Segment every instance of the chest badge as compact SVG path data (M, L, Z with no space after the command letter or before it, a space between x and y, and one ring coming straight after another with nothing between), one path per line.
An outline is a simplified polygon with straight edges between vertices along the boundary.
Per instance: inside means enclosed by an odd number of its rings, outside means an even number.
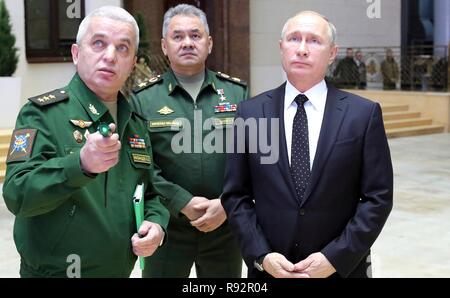
M165 106L156 112L160 113L159 114L163 115L167 115L173 113L174 111L167 106Z
M232 104L228 102L224 102L226 103L219 103L219 105L215 106L214 109L215 113L216 113L235 112L237 109L237 104Z
M217 94L220 96L218 105L214 106L214 109L215 113L235 112L237 108L237 105L235 104L231 104L231 103L227 101L227 99L224 94L224 89L217 89Z
M142 138L141 138L136 134L131 137L128 138L129 142L131 148L140 149L145 149L146 147L145 140Z
M97 110L94 105L90 104L89 107L90 112L95 115L99 115L98 111Z
M73 133L73 136L75 140L77 143L81 143L83 140L83 136L81 132L77 130L76 129Z
M72 120L71 118L70 122L74 125L81 128L87 128L91 126L93 122L92 121L76 120Z

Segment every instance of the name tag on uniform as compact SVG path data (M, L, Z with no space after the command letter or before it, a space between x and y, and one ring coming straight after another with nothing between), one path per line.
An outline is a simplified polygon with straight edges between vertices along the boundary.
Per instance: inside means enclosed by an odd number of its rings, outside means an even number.
M230 117L226 118L214 118L214 120L213 121L215 126L229 126L233 124L234 120L234 118L233 117Z
M151 164L151 159L149 155L142 154L132 153L132 156L133 162L137 163L150 164Z
M182 124L180 121L172 120L161 120L159 121L149 121L149 127L152 128L173 127L178 128L182 126Z

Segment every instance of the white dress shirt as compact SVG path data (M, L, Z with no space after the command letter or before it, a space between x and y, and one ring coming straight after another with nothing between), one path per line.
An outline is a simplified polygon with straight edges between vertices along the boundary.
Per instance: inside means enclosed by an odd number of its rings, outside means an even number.
M309 145L310 159L310 169L312 169L314 159L316 151L321 128L325 107L328 89L324 79L322 81L303 93L309 100L304 105L308 120ZM301 93L288 81L287 81L285 89L284 108L284 120L286 141L289 164L291 164L292 131L294 118L297 111L297 105L294 100L297 95Z

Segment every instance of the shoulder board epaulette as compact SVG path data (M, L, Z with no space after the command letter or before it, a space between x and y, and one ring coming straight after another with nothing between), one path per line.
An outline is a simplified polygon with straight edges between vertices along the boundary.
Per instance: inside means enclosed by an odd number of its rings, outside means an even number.
M156 75L158 76L153 77L142 82L133 87L133 92L136 93L137 93L159 82L162 80L161 75Z
M68 92L63 89L55 89L55 90L43 94L38 96L32 97L28 99L34 103L39 106L44 106L60 102L69 98L68 93Z
M239 78L235 77L232 77L227 74L220 72L218 72L216 73L217 77L226 79L227 80L232 81L232 82L240 84L244 86L247 86L247 83Z

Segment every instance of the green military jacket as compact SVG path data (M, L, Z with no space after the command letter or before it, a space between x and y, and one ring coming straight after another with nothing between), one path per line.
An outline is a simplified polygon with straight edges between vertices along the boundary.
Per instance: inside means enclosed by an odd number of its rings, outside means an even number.
M136 258L132 251L131 238L136 231L132 198L136 185L144 181L146 188L145 219L159 224L166 230L170 214L151 192L152 162L152 152L145 121L132 111L127 101L120 95L118 101L118 131L122 145L119 163L107 172L89 178L80 168L80 150L85 142L85 132L94 133L100 122L110 123L114 122L108 110L76 74L67 87L33 98L20 111L13 136L7 161L7 171L3 189L3 194L7 207L16 217L14 228L14 239L21 258L21 276L66 276L67 268L75 261L74 255L79 257L81 277L128 277L133 269Z
M229 139L237 104L248 97L248 89L246 83L237 78L231 77L225 74L206 70L204 81L197 99L194 101L178 82L173 72L169 70L161 76L155 77L141 84L134 90L135 98L131 101L137 112L144 116L148 122L155 163L160 168L160 172L155 172L167 180L169 184L163 184L164 189L158 189L160 193L164 194L163 202L174 216L179 216L181 210L190 200L194 196L202 196L212 199L219 198L222 192L224 174L227 134Z
M394 83L398 80L399 74L398 65L396 61L392 58L393 59L385 59L381 64L381 72L383 77L383 81L386 82L390 83Z

